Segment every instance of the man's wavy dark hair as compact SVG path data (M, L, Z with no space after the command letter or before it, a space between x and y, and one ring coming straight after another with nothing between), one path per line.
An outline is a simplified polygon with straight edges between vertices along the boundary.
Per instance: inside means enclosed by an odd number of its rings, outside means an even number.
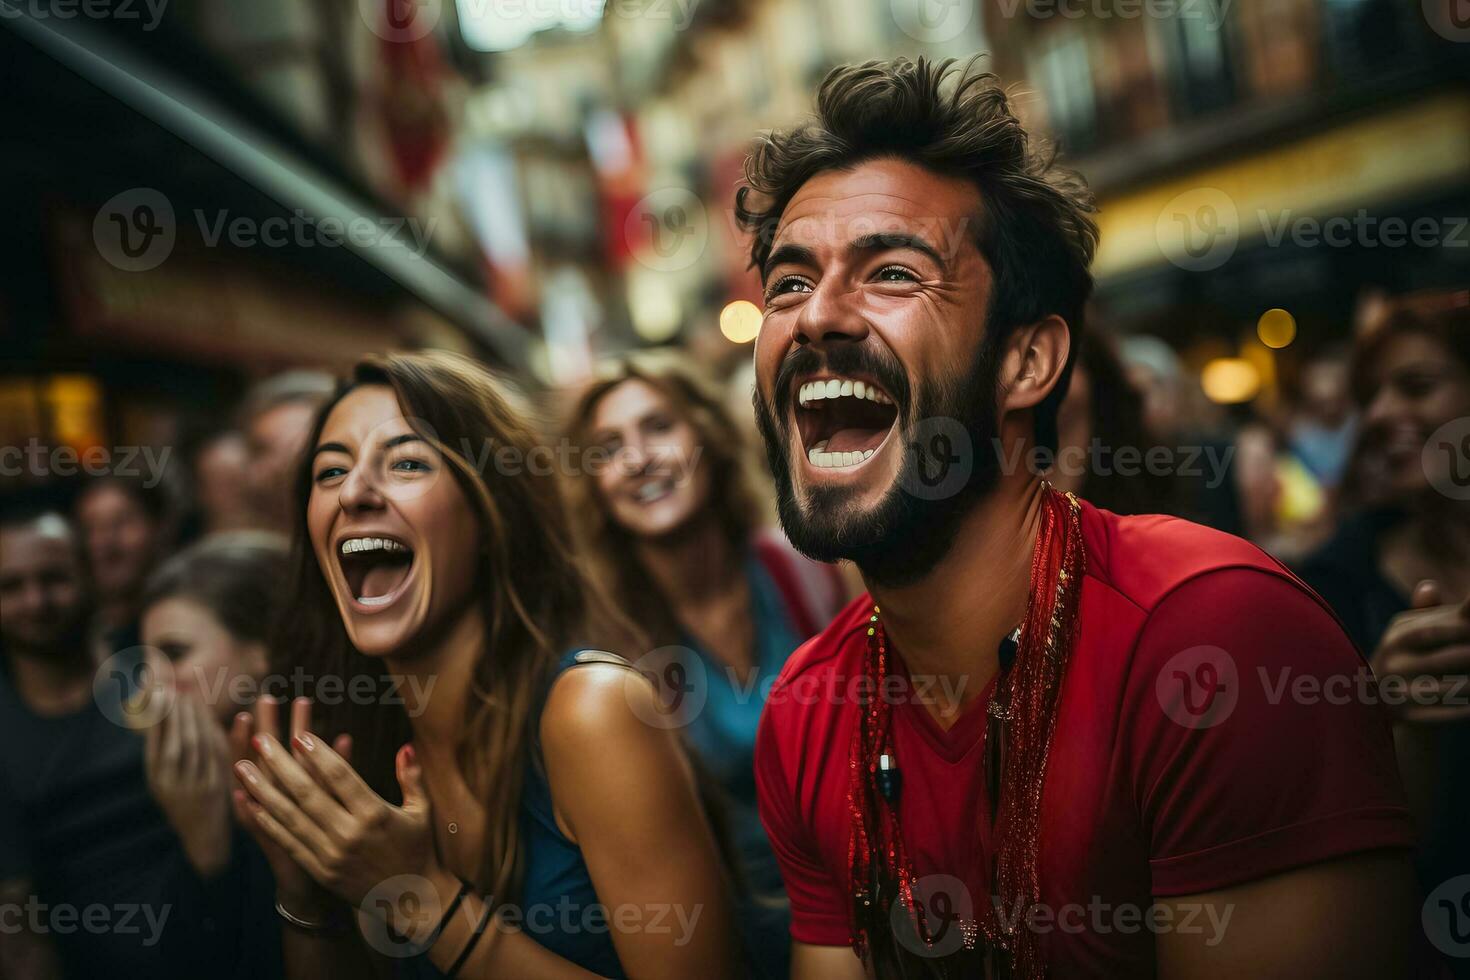
M952 59L939 62L901 58L833 68L819 87L816 118L791 130L762 133L745 162L745 185L736 193L736 221L753 235L750 265L763 272L782 213L801 185L820 172L850 168L874 158L899 158L941 174L972 180L982 195L982 211L975 224L977 246L995 276L983 352L994 355L1011 330L1056 313L1073 330L1072 354L1058 386L1035 410L1036 444L1056 449L1056 418L1082 338L1084 308L1094 284L1089 270L1098 237L1091 194L1080 176L1057 165L1053 148L1029 135L1014 114L995 74L976 70L979 55L962 66Z

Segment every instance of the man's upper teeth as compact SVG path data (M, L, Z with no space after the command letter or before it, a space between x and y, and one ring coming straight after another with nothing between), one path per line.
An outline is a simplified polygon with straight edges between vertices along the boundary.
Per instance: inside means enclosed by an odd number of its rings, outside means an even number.
M364 537L344 540L341 544L341 554L349 554L372 551L408 551L407 546L391 539Z
M867 400L886 405L891 404L891 400L875 386L865 382L848 379L833 378L805 383L799 387L798 401L800 406L805 406L812 402L839 397L853 397Z

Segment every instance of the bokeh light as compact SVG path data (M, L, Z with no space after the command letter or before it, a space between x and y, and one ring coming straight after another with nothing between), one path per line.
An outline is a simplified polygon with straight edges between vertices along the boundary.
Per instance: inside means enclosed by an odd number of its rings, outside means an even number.
M1281 349L1289 346L1296 337L1297 329L1296 320L1289 311L1279 308L1272 308L1263 313L1257 322L1257 336L1263 344L1274 349Z
M755 304L746 300L736 300L725 306L719 317L720 330L727 339L734 343L741 344L753 341L759 333L762 321L761 311Z
M1261 386L1260 374L1255 365L1243 358L1233 357L1222 357L1214 360L1205 365L1201 374L1201 386L1206 396L1212 401L1219 404L1236 404L1249 401L1255 397Z

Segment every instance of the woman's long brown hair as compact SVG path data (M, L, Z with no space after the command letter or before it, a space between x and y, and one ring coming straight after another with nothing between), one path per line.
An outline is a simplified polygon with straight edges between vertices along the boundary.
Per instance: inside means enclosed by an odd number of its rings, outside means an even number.
M439 453L478 516L479 562L474 586L486 625L485 647L475 664L457 756L469 787L484 804L486 820L481 864L475 885L494 904L516 901L524 878L518 829L526 768L534 762L536 716L560 655L574 642L587 640L588 605L573 555L555 475L524 464L538 440L536 430L512 405L499 380L471 360L444 352L388 354L365 358L316 420L308 447L315 447L329 412L350 391L366 384L391 386L409 426ZM303 668L309 683L336 677L349 692L355 677L373 677L375 693L387 693L384 663L359 653L351 644L309 539L305 513L313 481L309 448L296 476L291 595L295 599L283 615L273 651L285 669ZM315 723L324 734L348 733L353 737L353 764L380 795L395 802L401 798L394 773L394 753L412 734L403 707L340 699L319 709ZM508 446L523 465L482 469Z

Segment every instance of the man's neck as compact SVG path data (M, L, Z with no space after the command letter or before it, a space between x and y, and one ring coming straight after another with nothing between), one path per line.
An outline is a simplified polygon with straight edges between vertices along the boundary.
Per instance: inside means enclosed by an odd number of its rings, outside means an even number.
M442 634L406 656L387 658L388 669L405 679L402 692L417 750L431 756L442 753L452 753L463 731L465 707L479 658L484 655L487 631L479 605L471 603Z
M1001 479L996 488L972 509L958 528L948 553L921 580L894 588L880 586L865 577L891 645L901 655L912 676L935 677L938 690L956 692L957 703L930 707L941 724L956 718L956 711L981 693L999 668L998 646L1023 620L1030 592L1030 571L1040 516L1043 484L1024 469Z
M13 684L23 703L39 716L56 716L70 714L83 708L91 697L94 666L83 643L76 653L52 653L33 655L17 652L7 658Z
M667 597L673 606L697 605L724 592L737 577L732 574L739 569L739 555L712 516L701 515L692 526L664 538L650 541L639 541L635 546L638 559L661 594Z

